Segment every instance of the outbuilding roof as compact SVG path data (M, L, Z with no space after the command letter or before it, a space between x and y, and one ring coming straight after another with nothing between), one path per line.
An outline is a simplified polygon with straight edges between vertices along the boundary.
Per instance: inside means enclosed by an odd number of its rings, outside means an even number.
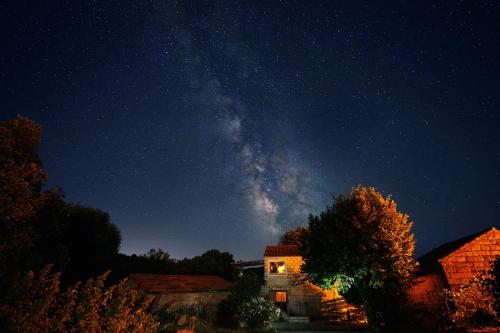
M467 244L475 239L480 236L492 230L497 230L493 227L490 227L474 234L443 244L417 259L419 263L420 267L420 272L425 273L440 269L439 260L446 257L463 246Z
M268 245L265 250L264 257L278 257L297 256L301 256L299 249L297 245Z
M232 287L233 283L221 278L217 276L201 275L179 275L157 274L133 274L135 273L129 275L129 280L133 281L137 286L138 288L150 293L177 292L188 292L211 291L225 291Z

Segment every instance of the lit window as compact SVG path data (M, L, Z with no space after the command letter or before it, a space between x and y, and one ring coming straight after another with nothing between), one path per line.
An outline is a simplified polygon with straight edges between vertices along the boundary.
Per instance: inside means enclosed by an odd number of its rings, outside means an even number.
M286 303L287 299L287 295L285 291L277 291L275 294L275 302L280 303Z
M273 274L285 274L285 262L271 262L270 265L270 273Z

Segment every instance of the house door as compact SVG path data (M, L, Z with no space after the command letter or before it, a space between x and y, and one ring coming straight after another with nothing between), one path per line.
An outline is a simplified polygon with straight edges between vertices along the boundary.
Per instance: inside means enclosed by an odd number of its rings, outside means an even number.
M287 313L287 292L285 291L276 291L275 294L275 300L276 304L283 312Z

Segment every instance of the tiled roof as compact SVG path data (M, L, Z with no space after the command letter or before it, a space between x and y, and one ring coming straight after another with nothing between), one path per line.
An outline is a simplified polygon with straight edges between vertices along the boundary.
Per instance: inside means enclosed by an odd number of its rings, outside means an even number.
M278 257L297 256L301 256L299 249L297 245L268 245L270 246L266 246L264 257Z
M174 292L184 292L207 291L224 291L229 289L234 284L217 276L199 275L178 275L156 274L130 274L129 279L137 284L138 288L151 293Z
M496 230L493 226L477 233L461 238L457 240L446 243L434 249L423 256L417 259L420 265L420 272L425 273L433 271L440 268L439 260L446 257L453 252L468 243L487 232L491 230Z

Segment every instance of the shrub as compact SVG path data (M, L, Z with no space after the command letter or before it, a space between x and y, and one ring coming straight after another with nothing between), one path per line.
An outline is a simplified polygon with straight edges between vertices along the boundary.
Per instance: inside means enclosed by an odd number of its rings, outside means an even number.
M242 327L255 328L264 327L268 325L271 320L276 319L280 312L273 302L268 301L261 297L262 280L253 273L250 272L245 274L241 274L236 281L230 293L229 297L218 305L217 316L217 322L220 326L229 327L234 327L238 326Z
M104 284L108 273L102 275L95 279L90 279L82 284L78 283L70 287L65 291L60 290L60 273L50 273L50 266L46 266L38 275L30 271L11 288L7 302L0 304L0 316L6 323L9 332L131 332L155 332L158 324L148 311L152 299L129 287L126 278L117 284L106 288Z
M462 286L457 291L451 291L446 289L443 291L442 316L442 330L447 331L454 331L466 329L478 325L492 325L495 319L494 302L492 295L488 291L485 284L486 278L483 273L470 280L467 284Z
M257 297L247 301L243 302L237 307L236 312L236 317L239 323L240 327L256 328L260 328L264 327L269 326L271 321L277 319L279 315L279 310L273 302L266 300L262 297Z
M500 318L500 256L497 256L494 262L493 262L491 270L489 272L489 276L486 278L485 283L487 289L492 296L494 300L494 308L496 312L497 318Z
M192 304L183 304L179 303L167 304L162 308L156 312L160 323L159 332L175 332L181 329L185 329L189 330L199 326L205 327L209 326L207 320L207 312L206 299L202 297L198 297Z

